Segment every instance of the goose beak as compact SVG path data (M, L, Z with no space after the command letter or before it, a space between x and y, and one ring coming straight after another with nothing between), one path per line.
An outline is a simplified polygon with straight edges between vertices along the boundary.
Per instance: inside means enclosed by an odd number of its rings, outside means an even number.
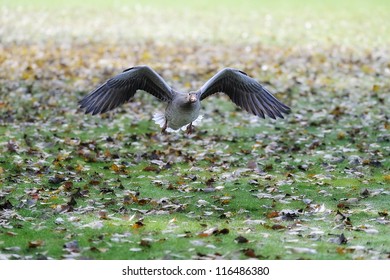
M189 100L190 103L194 103L198 100L197 99L196 95L192 94L194 95L190 95Z
M195 95L192 95L190 98L190 102L193 103L197 101L198 99L198 97L197 99Z

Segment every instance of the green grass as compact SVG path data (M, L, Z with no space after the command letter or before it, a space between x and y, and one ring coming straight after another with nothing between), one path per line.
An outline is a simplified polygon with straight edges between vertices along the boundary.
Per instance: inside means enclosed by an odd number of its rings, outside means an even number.
M294 226L295 221L281 221L281 225L286 228L277 231L268 228L275 223L267 217L267 213L289 209L302 209L301 227L308 227L300 237L291 245L298 247L313 247L319 252L314 259L336 259L351 258L352 254L342 254L335 252L340 245L331 244L325 240L317 240L309 243L306 239L312 228L319 228L326 231L323 238L328 234L344 233L350 240L349 245L362 244L380 248L385 251L388 227L371 222L381 233L375 240L359 231L331 230L336 224L333 220L340 199L359 196L360 191L366 187L373 189L381 184L382 178L372 178L376 184L370 187L363 184L360 179L344 178L340 175L341 167L332 173L336 178L318 186L309 182L296 182L291 185L282 185L275 190L288 198L297 196L286 205L272 199L255 197L256 193L271 186L285 176L283 169L273 163L272 159L265 159L265 164L276 166L268 173L277 177L270 181L260 179L257 184L249 182L254 175L249 169L235 181L228 183L222 179L220 173L207 171L210 167L210 160L218 165L219 159L212 157L195 163L174 163L171 169L158 172L146 172L142 170L151 163L147 160L143 160L135 165L124 169L117 174L111 170L113 160L85 163L84 159L76 156L62 162L57 166L50 165L53 169L50 174L60 173L80 163L90 166L90 170L80 172L72 177L74 181L71 190L64 191L62 184L50 184L46 175L41 178L43 182L37 184L28 178L13 191L10 200L13 205L18 205L18 197L24 201L26 197L25 192L37 187L44 188L39 191L41 197L31 210L22 207L17 212L25 219L34 223L11 219L12 230L18 236L7 236L7 231L3 230L3 248L18 246L22 248L18 254L38 257L42 254L55 258L64 256L63 247L65 241L77 240L80 248L76 257L99 259L117 259L192 258L197 255L217 254L229 258L245 258L245 249L251 248L262 258L297 258L299 254L285 254L286 250L280 240L291 239L286 233L287 229ZM363 225L377 217L375 211L366 212L364 204L368 204L375 209L386 210L386 195L365 199L363 204L351 207L354 212L351 218L353 225ZM183 210L167 215L147 215L142 219L143 227L133 228L134 221L128 222L129 215L143 216L138 210L150 211L161 208L154 202L162 198L166 198L177 205L182 205ZM333 211L316 222L317 214L304 215L306 205L302 202L303 198L315 199L319 205L323 204ZM68 202L70 195L78 188L88 191L88 195L76 199L76 209L68 213L56 213L55 208ZM242 148L247 149L251 142L250 137L240 136L239 141L222 143L229 145L228 153L232 155ZM229 162L228 173L245 166L244 161L252 160L252 154L238 156ZM123 203L123 197L127 190L139 193L139 200L145 200L144 206L134 202L127 205ZM230 233L201 237L197 236L201 231L213 227L228 228ZM223 191L209 193L200 191L206 187L204 182L215 177L215 185L225 185ZM111 153L119 153L121 161L129 161L137 151L130 149L110 150ZM200 167L204 170L196 173L197 180L185 179L191 167ZM186 138L175 140L191 149L207 149L203 146L193 146ZM159 146L169 149L169 144L156 144L141 152L150 153L154 150L163 151ZM82 226L100 220L104 226L100 229L90 229ZM28 248L28 242L33 240L44 240L44 245L38 248ZM249 226L242 222L247 219L264 220L265 224ZM116 234L128 233L121 244L111 241ZM11 174L18 173L18 168L8 163L3 168ZM251 243L238 244L233 240L240 235L244 235ZM99 209L104 209L112 216L108 219L99 219ZM77 214L90 204L91 199L95 203L92 212ZM105 129L96 132L96 136L103 132L115 136L116 130ZM148 141L143 132L137 132L138 142ZM319 190L326 190L332 196L318 197ZM57 225L53 222L58 216L65 220L65 224ZM209 202L206 206L195 206L200 199ZM153 240L146 246L140 246L141 239ZM226 204L220 199L224 196L230 197ZM163 183L151 183L152 179L160 179ZM69 217L76 217L77 222L68 222ZM142 251L132 252L129 248L140 248ZM89 180L101 180L92 186ZM99 150L104 150L101 143L96 143ZM302 258L312 258L312 255L302 254ZM80 139L89 139L84 135L79 135ZM214 209L207 205L214 205L221 210ZM69 154L73 155L77 152L71 150ZM54 159L49 157L47 161L51 162ZM192 244L203 244L196 247Z

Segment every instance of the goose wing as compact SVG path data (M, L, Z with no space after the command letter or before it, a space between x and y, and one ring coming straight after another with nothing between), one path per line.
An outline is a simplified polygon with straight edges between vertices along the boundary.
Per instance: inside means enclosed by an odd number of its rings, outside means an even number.
M254 79L250 77L245 73L239 70L231 68L226 68L220 71L204 84L199 91L200 100L202 100L213 94L220 92L227 94L234 103L248 112L260 117L265 118L265 114L274 119L278 118L283 118L283 114L287 114L290 112L290 108L274 97L270 91Z
M148 66L137 66L125 70L121 73L111 78L91 92L80 101L79 100L80 108L85 109L87 114L92 113L93 115L106 112L115 108L130 100L138 90L142 90L151 94L160 100L166 102L172 100L173 96L173 92L171 88L158 73Z

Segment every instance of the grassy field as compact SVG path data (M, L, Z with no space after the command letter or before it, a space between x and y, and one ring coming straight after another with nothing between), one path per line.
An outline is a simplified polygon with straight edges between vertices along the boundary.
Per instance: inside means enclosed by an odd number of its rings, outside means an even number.
M2 1L0 19L0 259L362 259L390 259L389 201L390 189L390 66L389 62L390 26L387 19L390 9L389 1L139 1L29 1ZM202 114L204 118L192 136L184 133L163 135L151 120L154 112L164 110L164 105L140 91L132 102L102 116L83 115L76 102L100 83L124 69L137 64L149 64L174 87L181 90L197 89L218 70L228 66L241 69L273 90L277 97L292 108L292 113L284 120L257 119L238 109L221 94L209 98L203 102Z

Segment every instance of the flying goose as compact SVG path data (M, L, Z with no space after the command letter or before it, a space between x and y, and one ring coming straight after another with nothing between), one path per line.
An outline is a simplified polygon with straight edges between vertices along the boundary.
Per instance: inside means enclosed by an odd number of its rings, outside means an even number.
M197 91L191 91L187 93L178 92L170 87L158 73L148 66L136 66L125 70L121 73L109 79L87 95L79 102L80 108L85 109L86 114L91 113L93 115L109 111L117 107L130 100L139 89L153 95L161 101L166 102L167 106L164 114L155 115L154 120L161 126L163 134L168 129L177 130L187 125L187 133L191 133L193 129L193 122L198 119L202 100L213 94L220 92L227 94L234 103L248 112L265 119L266 114L272 119L283 118L283 114L288 114L291 109L274 97L271 92L255 80L242 71L231 68L225 68L221 70L210 79Z

